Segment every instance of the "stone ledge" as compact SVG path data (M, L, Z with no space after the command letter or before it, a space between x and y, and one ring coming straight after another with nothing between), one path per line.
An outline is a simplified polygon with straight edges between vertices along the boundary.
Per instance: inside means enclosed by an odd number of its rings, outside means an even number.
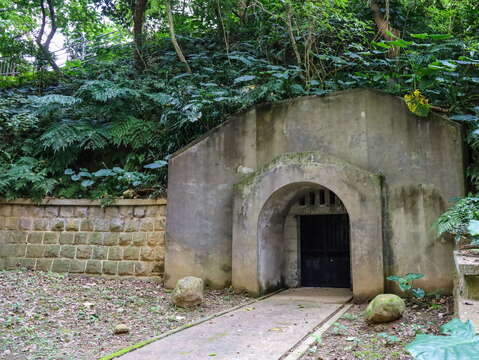
M29 199L20 199L10 200L0 199L0 205L21 205L44 206L103 206L99 200L79 199L66 199L50 198L46 198L41 201L37 203ZM117 199L114 203L108 206L150 206L167 205L167 198L161 198L159 199Z
M461 255L458 251L455 251L454 254L456 266L458 273L464 276L472 276L479 275L479 257L474 257Z

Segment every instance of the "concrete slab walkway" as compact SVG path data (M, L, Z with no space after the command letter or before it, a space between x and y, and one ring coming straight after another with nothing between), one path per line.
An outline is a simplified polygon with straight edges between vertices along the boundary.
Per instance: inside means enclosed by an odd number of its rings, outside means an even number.
M316 288L300 288L288 290L212 319L208 321L171 335L121 357L120 360L200 360L205 359L228 360L274 360L279 359L299 342L318 325L324 322L333 315L347 302L351 299L351 292L346 289Z

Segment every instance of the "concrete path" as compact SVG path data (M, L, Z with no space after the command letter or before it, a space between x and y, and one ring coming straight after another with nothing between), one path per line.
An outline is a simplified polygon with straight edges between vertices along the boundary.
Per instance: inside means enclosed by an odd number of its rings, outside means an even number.
M344 289L316 288L299 288L285 291L187 329L169 336L123 356L120 360L200 360L204 359L227 360L278 360L316 327L330 317L351 299L351 291Z

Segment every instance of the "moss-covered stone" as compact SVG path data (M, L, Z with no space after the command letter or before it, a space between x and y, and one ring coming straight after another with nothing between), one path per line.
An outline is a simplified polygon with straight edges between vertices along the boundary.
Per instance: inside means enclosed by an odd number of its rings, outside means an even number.
M369 304L364 313L364 316L367 321L373 323L384 323L393 321L399 319L405 311L406 307L404 300L398 296L393 294L382 294L375 297Z

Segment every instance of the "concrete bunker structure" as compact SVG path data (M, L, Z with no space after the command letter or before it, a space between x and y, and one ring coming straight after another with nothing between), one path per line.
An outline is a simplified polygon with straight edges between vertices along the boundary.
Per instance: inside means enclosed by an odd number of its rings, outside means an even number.
M177 153L170 159L169 172L165 272L166 286L174 286L179 278L189 275L201 277L212 287L223 287L232 284L234 288L258 295L283 287L309 286L350 287L357 301L364 301L384 291L386 275L414 272L425 273L422 286L429 290L452 290L453 270L452 243L436 239L431 227L435 219L447 206L448 200L464 194L462 134L460 126L436 115L421 119L410 113L401 98L366 89L359 89L335 93L324 97L308 97L258 106L234 117Z

